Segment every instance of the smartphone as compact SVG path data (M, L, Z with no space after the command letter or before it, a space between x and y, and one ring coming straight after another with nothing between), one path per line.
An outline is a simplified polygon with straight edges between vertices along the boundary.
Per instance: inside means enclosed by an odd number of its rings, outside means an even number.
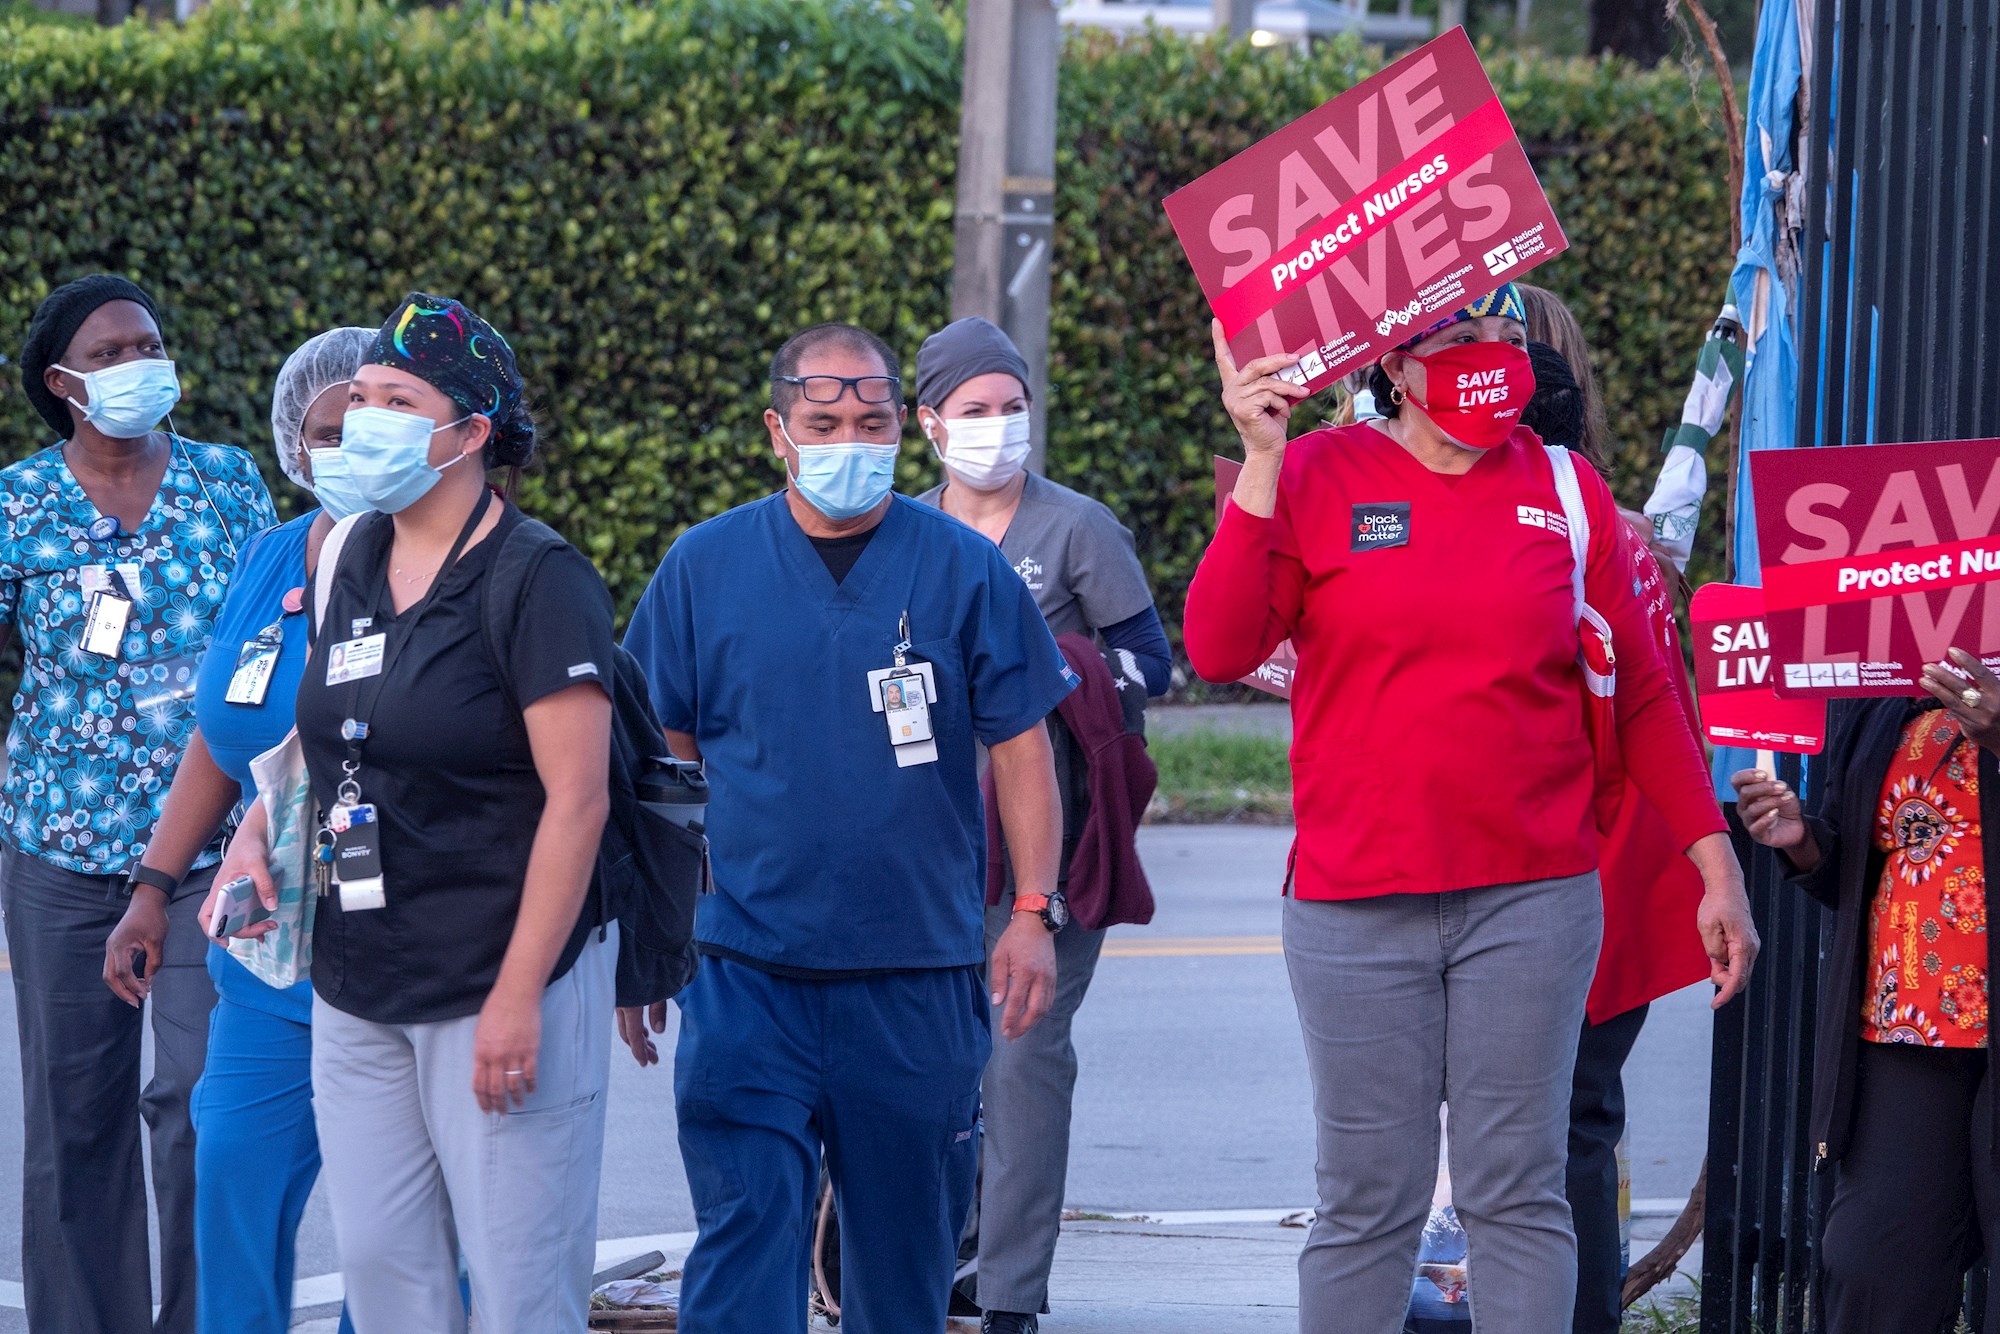
M211 923L211 935L219 941L251 926L271 919L275 913L263 905L251 878L244 876L225 884L219 892Z

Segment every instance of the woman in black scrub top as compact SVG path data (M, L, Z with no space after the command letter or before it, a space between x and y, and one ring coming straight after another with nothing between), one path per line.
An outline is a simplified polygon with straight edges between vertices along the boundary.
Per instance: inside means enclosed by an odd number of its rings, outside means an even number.
M616 945L585 903L608 800L612 611L608 591L586 558L562 545L534 566L498 633L489 635L485 602L496 555L525 517L486 485L486 470L526 464L535 440L511 349L497 332L458 302L414 293L383 326L351 385L341 451L359 495L376 511L353 521L298 696L298 732L333 852L333 889L322 899L313 939L313 1083L324 1165L351 1316L359 1334L464 1330L456 1260L462 1249L483 1334L537 1334L584 1327L594 1251ZM231 851L225 874L262 858L260 811Z

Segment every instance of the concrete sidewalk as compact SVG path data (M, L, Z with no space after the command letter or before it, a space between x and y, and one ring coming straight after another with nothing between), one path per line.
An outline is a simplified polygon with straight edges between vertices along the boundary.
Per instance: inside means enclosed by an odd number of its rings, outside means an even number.
M1052 1314L1041 1321L1045 1334L1290 1334L1298 1328L1296 1261L1305 1236L1303 1228L1282 1224L1283 1211L1238 1210L1150 1216L1089 1215L1064 1222L1051 1294ZM1634 1221L1633 1252L1643 1256L1673 1222L1661 1213ZM1656 1291L1659 1297L1692 1295L1702 1253L1698 1243L1673 1281ZM332 1309L319 1308L294 1328L306 1334L336 1334ZM977 1331L977 1322L957 1322L953 1331ZM668 1255L668 1268L676 1267L686 1252Z

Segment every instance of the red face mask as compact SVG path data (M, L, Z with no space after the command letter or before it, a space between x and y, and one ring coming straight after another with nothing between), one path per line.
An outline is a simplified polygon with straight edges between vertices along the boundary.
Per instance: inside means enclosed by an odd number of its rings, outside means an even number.
M1412 357L1426 369L1430 402L1409 396L1448 437L1467 447L1485 451L1503 443L1519 423L1536 386L1529 356L1525 350L1509 343L1483 341L1450 346L1425 357Z

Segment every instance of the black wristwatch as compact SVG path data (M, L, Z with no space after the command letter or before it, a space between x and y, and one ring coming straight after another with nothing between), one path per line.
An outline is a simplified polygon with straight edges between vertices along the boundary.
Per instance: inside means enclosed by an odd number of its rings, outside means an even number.
M170 900L182 882L163 872L141 865L135 867L129 872L123 887L124 897L131 899L137 886L146 885L160 889Z
M1067 926L1070 920L1070 914L1065 896L1058 890L1046 896L1030 894L1016 895L1014 912L1034 912L1052 935Z

